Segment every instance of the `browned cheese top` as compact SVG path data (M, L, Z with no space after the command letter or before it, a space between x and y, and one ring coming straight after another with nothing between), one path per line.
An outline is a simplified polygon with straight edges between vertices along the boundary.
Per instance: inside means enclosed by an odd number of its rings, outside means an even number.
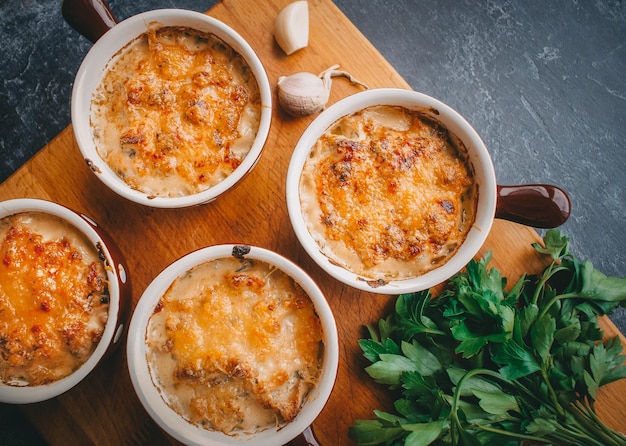
M49 383L69 375L89 358L101 338L108 316L109 298L105 268L95 247L72 226L56 217L34 211L3 218L0 222L0 383L14 385L39 385Z
M165 27L157 29L153 28L135 40L109 63L106 74L92 98L91 123L97 150L113 171L131 187L152 196L185 196L205 190L223 180L238 167L251 148L259 126L261 105L259 89L255 78L243 57L216 36L187 28Z
M338 120L318 139L305 163L300 184L300 200L309 231L324 254L334 262L363 277L375 280L406 279L421 275L445 263L463 242L474 220L477 194L471 167L466 161L464 148L455 146L446 129L417 112L402 107L374 106Z
M311 389L317 385L321 371L324 332L311 300L301 287L282 271L263 262L225 258L201 264L175 280L161 299L149 321L146 337L148 349L147 359L153 379L166 403L192 424L226 433L252 432L292 420L299 412Z

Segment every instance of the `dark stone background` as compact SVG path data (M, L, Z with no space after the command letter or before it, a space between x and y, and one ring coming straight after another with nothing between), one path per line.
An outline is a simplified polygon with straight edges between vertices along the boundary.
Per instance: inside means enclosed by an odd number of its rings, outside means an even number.
M476 128L492 154L499 184L554 183L569 192L573 207L572 217L560 228L571 240L574 255L591 260L599 270L610 276L626 277L626 174L626 2L615 0L555 0L548 2L536 0L336 0L337 5L408 82L412 88L435 97L455 108ZM0 182L7 178L70 123L69 104L73 78L91 44L63 22L58 0L0 0ZM177 0L110 0L111 9L119 20L146 10L172 6L206 12L215 1ZM0 407L0 444L37 444L37 435L22 427L11 408ZM621 310L611 317L626 334L626 312Z

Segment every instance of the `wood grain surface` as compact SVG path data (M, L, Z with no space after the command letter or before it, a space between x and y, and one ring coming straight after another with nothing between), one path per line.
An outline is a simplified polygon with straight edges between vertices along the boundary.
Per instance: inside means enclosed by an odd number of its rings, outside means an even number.
M294 119L285 115L275 104L271 131L259 163L235 188L213 203L197 207L175 210L152 209L131 203L109 191L90 171L81 157L70 125L0 187L0 199L35 197L56 201L93 218L114 237L127 259L133 284L134 304L153 278L172 261L195 249L219 243L243 243L271 249L287 257L308 271L324 292L336 317L340 342L340 362L337 380L331 398L312 427L321 445L349 445L348 429L356 419L372 418L373 408L389 408L390 401L383 388L373 383L363 370L366 363L356 342L365 335L364 326L376 322L390 311L394 297L356 291L334 280L313 263L300 246L291 227L285 202L285 179L291 152L303 130L313 117ZM274 42L272 32L275 16L291 0L224 0L206 13L231 26L250 42L264 64L274 90L278 77L300 71L318 73L336 63L370 87L410 87L330 0L309 0L310 18L310 39L308 48L286 57ZM136 398L127 372L125 352L121 349L77 387L54 400L19 407L50 445L83 444L108 445L145 444L177 444L154 424ZM493 252L492 264L513 281L523 272L538 272L544 265L530 245L540 238L532 228L497 220L479 257L489 250ZM608 425L626 432L626 414L623 404L626 382L621 381L602 389L597 407L601 417ZM333 84L330 103L361 89L338 77ZM602 319L607 335L624 338L608 319Z

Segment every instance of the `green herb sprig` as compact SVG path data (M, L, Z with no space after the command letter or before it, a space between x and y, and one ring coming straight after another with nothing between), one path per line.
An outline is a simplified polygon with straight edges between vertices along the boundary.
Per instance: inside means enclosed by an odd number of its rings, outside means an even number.
M626 436L607 427L596 415L594 404L599 387L626 377L622 346L618 338L605 340L597 318L626 303L626 280L604 276L588 261L579 261L569 253L569 239L555 229L545 232L544 246L532 245L539 253L553 257L541 275L524 275L506 291L507 281L496 268L487 268L492 256L489 252L481 261L471 261L464 270L449 280L446 289L434 298L429 291L401 295L397 298L394 312L378 322L378 329L368 326L370 338L358 341L364 355L371 363L365 370L373 380L398 393L394 414L375 409L375 419L355 421L348 434L360 445L507 445L534 444L607 446L626 445Z

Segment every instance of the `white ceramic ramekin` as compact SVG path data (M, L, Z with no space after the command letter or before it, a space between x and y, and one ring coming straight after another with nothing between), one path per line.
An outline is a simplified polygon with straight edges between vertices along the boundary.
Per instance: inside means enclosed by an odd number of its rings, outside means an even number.
M0 202L0 219L16 214L27 212L40 212L59 217L82 232L93 245L102 255L107 266L108 288L110 294L109 311L108 318L103 335L95 350L86 362L72 374L62 379L49 384L36 386L24 386L0 385L0 402L16 404L21 404L39 402L53 398L71 389L83 380L96 366L122 343L128 324L132 302L131 284L128 269L120 250L104 229L87 216L58 204L44 200L24 198Z
M344 98L323 111L308 127L298 141L289 164L286 182L286 197L288 210L291 222L298 239L310 257L329 274L338 280L357 289L382 294L398 294L412 292L429 288L444 281L463 268L482 246L491 228L496 209L497 187L494 169L490 156L483 142L477 133L465 119L449 106L427 95L410 90L390 88L367 90ZM400 106L419 111L432 120L439 123L460 140L467 150L468 160L472 167L478 189L478 197L476 217L465 241L449 261L436 269L417 277L401 280L390 280L383 285L373 287L370 280L348 270L334 262L324 255L308 230L301 209L299 186L302 169L312 147L319 137L338 119L374 105L389 105Z
M293 421L283 426L270 428L256 433L231 436L215 431L210 431L194 425L185 420L165 403L157 388L153 383L147 363L146 328L151 315L160 299L175 279L196 266L211 260L233 256L233 250L243 245L217 245L198 250L186 255L173 263L161 272L149 285L138 302L130 323L127 345L127 357L131 380L137 394L145 409L161 428L178 440L189 445L204 445L225 446L247 444L258 446L273 446L286 444L307 429L322 410L330 395L335 381L338 364L338 337L336 325L332 312L322 292L310 277L296 265L282 256L271 251L257 247L244 247L244 251L250 248L244 258L262 261L278 268L294 279L310 297L320 318L324 334L323 366L320 379L316 387L308 397L301 411Z
M164 9L145 12L131 17L113 26L99 38L84 59L77 73L72 91L71 106L71 120L77 144L87 164L98 178L117 194L139 204L161 208L179 208L208 203L236 185L256 164L260 156L269 132L272 112L272 94L268 78L262 63L250 45L234 30L220 21L205 14L179 9ZM99 156L92 134L90 119L90 110L92 95L104 74L108 63L118 51L147 30L149 26L156 24L167 26L183 26L214 34L244 57L251 69L258 83L261 97L261 113L259 129L250 151L235 171L222 181L209 189L192 195L177 197L152 197L144 193L133 189L117 176L103 159Z

